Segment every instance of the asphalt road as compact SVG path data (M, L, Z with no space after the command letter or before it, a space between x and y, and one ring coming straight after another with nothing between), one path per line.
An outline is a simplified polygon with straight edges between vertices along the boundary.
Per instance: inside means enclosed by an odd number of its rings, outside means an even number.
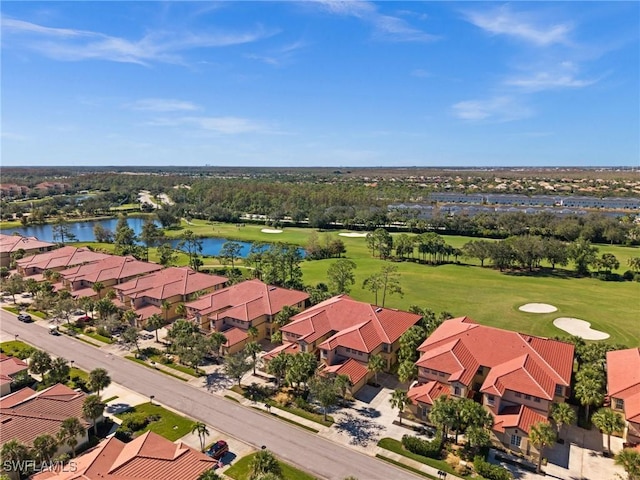
M46 329L36 324L26 324L19 322L15 316L0 309L0 323L2 332L11 337L18 333L19 339L68 360L74 360L76 366L87 371L100 367L106 368L114 382L147 396L154 395L157 402L184 413L244 442L259 448L264 445L284 461L298 466L321 478L341 480L350 475L362 480L393 480L420 478L407 471L325 439L254 410L240 405L139 365L120 357L112 355L64 335L58 336L49 335Z

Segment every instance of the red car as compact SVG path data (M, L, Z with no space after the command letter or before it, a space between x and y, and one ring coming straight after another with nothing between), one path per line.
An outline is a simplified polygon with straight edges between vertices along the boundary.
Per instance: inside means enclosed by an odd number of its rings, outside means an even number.
M222 458L229 450L227 442L223 440L219 440L204 453L212 458L218 460Z

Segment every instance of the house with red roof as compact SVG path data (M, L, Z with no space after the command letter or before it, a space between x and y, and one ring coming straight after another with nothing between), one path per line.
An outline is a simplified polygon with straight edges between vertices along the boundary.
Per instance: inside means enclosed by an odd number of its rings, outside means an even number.
M269 285L257 279L242 282L202 296L195 300L186 304L188 318L192 319L199 325L200 329L206 332L223 332L227 338L227 342L224 346L225 353L235 353L243 348L248 338L247 330L253 326L258 330L257 340L270 337L276 327L272 323L276 315L286 306L303 310L310 296L305 292Z
M197 480L202 473L215 467L217 461L181 442L174 443L153 432L149 431L126 444L114 437L104 440L92 449L74 459L74 468L60 469L40 473L33 476L33 480L139 480L164 479Z
M35 276L41 276L45 270L60 271L75 266L98 261L111 257L111 255L93 251L86 247L77 248L72 246L63 246L63 247L48 251L48 252L30 255L16 261L16 266L17 272L25 277L32 277L41 280Z
M629 443L640 443L640 347L622 350L612 351L606 353L607 367L607 393L612 409L623 414L626 421L626 426L623 438Z
M11 386L16 376L22 372L28 371L28 364L22 360L2 353L0 353L0 398L11 393Z
M131 279L113 287L118 299L126 309L133 309L138 315L138 326L143 326L148 318L154 314L161 314L166 322L177 318L176 308L178 304L188 302L198 295L209 293L224 287L228 279L225 277L197 272L189 267L171 267Z
M131 256L123 256L111 255L104 259L68 268L60 271L62 287L68 289L74 298L100 296L116 285L124 283L134 278L163 269L161 265L149 262L140 261ZM93 289L94 284L99 282L104 286L97 294Z
M73 417L78 418L85 428L85 432L78 436L78 448L89 442L88 429L93 424L83 417L82 407L87 394L76 391L62 384L57 384L44 390L37 392L27 387L9 395L0 398L0 447L10 440L16 440L25 445L31 447L35 438L43 434L48 434L55 437L58 433L64 420ZM70 448L66 445L60 445L56 454L71 452Z
M412 326L418 323L422 317L416 314L399 310L380 307L355 300L346 295L338 295L316 305L292 317L290 323L280 328L284 343L267 354L266 361L282 352L309 352L318 354L326 372L331 373L348 375L351 380L353 393L363 386L372 375L368 368L369 357L380 354L386 361L387 369L397 362L397 353L400 347L399 337Z
M18 235L8 235L0 233L0 267L9 267L11 263L12 254L19 252L21 252L25 255L29 255L43 252L51 250L54 248L55 244L48 242L39 241L36 237L25 237Z
M529 446L528 437L530 426L540 421L547 421L552 403L564 402L568 398L574 357L574 346L568 343L480 325L468 317L461 317L445 321L429 336L418 349L422 354L417 362L419 386L436 382L448 387L447 395L460 398L472 398L482 403L494 416L493 434L505 445L513 450L529 454L533 447ZM420 412L419 418L426 419L429 404L427 401ZM408 395L418 395L412 388Z

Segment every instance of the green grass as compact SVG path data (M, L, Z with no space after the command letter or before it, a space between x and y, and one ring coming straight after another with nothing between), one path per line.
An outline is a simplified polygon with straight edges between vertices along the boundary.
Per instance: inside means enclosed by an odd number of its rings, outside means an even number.
M115 341L111 338L103 336L93 332L89 333L84 333L84 336L85 335L99 341L107 344L111 344Z
M20 313L20 309L16 307L12 307L4 306L2 308L7 311L17 315Z
M272 403L272 405L282 410L322 425L326 427L330 427L334 424L334 419L328 415L326 421L324 420L324 416L321 414L312 413L302 409L294 407L278 405Z
M236 398L229 395L224 395L224 398L228 398L227 399L237 403L240 403L240 401Z
M417 474L426 478L437 480L435 477L413 467L404 464L388 457L384 456L380 454L376 454L376 458L378 458L384 461Z
M195 369L187 366L176 363L162 363L161 361L163 357L162 355L152 355L148 356L149 360L155 361L156 363L175 370L192 376L197 377L201 376L200 374L196 374Z
M226 476L230 477L235 480L248 480L250 472L250 465L255 453L254 453L239 459L229 468L224 472ZM282 478L285 480L315 480L317 478L284 462L280 461L279 462L282 472Z
M86 382L90 381L89 380L89 376L88 372L85 371L75 367L71 367L70 370L69 376L72 377L77 376Z
M297 422L286 417L280 416L275 413L268 414L278 419L297 426L313 433L319 433L319 430L317 430L313 428L303 424ZM266 413L264 410L256 407L251 407L261 412ZM236 401L238 401L234 398L230 397L227 398L231 398Z
M123 415L129 412L140 413L147 415L159 415L160 419L150 423L142 430L138 433L143 433L150 430L166 438L172 442L191 432L194 422L187 418L174 413L158 405L149 403L146 403L135 406ZM122 418L122 414L117 414L117 418Z
M165 370L161 370L161 369L151 365L143 360L136 358L133 356L127 355L129 356L125 356L126 359L133 361L139 364L154 370L170 376L172 377L186 382L188 380L176 375L172 374L172 373Z
M12 341L7 341L0 343L0 347L3 353L10 356L16 357L22 359L28 358L35 349L35 348L30 346L23 342L14 340Z
M105 404L109 402L119 398L118 394L113 396L108 398L102 401L105 403Z

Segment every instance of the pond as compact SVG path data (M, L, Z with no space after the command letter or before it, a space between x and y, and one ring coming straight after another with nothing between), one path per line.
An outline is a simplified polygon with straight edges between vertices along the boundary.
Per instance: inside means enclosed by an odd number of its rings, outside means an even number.
M72 222L68 223L69 230L76 238L76 242L92 242L96 240L93 231L95 225L100 224L104 228L113 232L118 222L117 218L109 219L79 222ZM4 229L0 231L2 233L10 235L16 232L24 236L31 236L43 241L51 242L55 242L53 231L53 225L49 224L42 225L31 225L27 227L22 227L10 229ZM203 249L201 253L207 256L218 256L223 245L229 239L214 237L201 239ZM144 222L142 218L129 217L127 220L129 227L133 229L137 236L141 233ZM246 257L249 253L252 244L248 242L236 241L241 247L240 257ZM180 240L175 239L171 241L172 246L176 247Z

